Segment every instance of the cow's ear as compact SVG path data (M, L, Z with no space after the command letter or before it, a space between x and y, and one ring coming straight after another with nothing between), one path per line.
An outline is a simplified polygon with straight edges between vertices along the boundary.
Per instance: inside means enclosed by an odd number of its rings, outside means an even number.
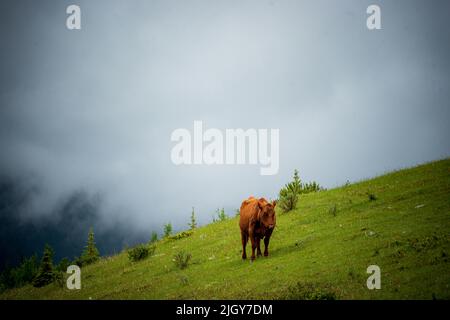
M274 199L272 202L273 207L275 208L277 203L276 199L275 201Z
M261 209L263 209L266 203L265 204L265 200L259 199L258 202L258 207Z

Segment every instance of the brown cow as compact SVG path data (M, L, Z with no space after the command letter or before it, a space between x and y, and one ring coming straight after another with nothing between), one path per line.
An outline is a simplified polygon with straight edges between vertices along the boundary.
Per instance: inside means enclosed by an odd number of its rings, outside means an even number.
M255 260L255 249L257 249L257 255L261 257L260 240L264 239L265 250L264 251L264 256L268 256L268 248L271 235L275 227L276 223L275 209L276 201L270 203L264 198L257 199L253 197L249 197L248 199L243 201L240 210L240 219L239 226L240 224L243 251L242 255L242 259L247 259L246 250L246 246L249 237L252 245L252 253L251 260Z

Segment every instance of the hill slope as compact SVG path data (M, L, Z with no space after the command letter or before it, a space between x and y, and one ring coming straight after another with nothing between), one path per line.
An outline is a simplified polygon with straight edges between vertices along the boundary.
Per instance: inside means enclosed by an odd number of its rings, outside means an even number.
M177 240L163 240L158 242L155 255L141 262L133 263L129 262L126 252L107 258L82 269L82 289L70 291L53 284L40 289L29 286L8 291L0 295L0 299L170 299L185 298L189 299L304 298L326 295L340 299L415 299L450 298L450 163L449 159L395 172L369 180L327 191L301 196L297 210L284 214L278 213L277 226L271 241L269 258L258 258L254 263L240 260L241 250L238 217L199 228L189 237ZM374 264L381 268L381 290L367 290L367 267ZM192 263L186 270L179 270L172 261L174 254L182 250L192 253ZM368 193L374 194L377 199L370 201ZM331 210L336 204L336 211Z

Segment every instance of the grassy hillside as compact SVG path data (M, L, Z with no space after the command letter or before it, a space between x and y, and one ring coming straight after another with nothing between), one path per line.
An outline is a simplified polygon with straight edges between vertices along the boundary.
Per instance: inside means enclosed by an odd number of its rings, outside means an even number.
M260 258L253 262L241 260L240 236L237 217L208 225L198 229L189 237L177 240L159 240L154 256L140 262L133 263L129 262L126 252L104 259L95 264L82 268L82 289L70 291L53 284L40 289L29 286L8 291L0 295L0 299L186 299L304 298L313 295L325 295L342 299L450 299L450 160L443 160L410 169L395 172L369 180L335 189L302 196L297 209L286 214L277 213L277 226L271 239L270 254L268 258ZM381 268L381 290L367 290L367 267L373 263ZM192 264L185 270L178 269L173 262L173 255L181 250L192 253ZM370 200L367 193L375 195L376 200Z

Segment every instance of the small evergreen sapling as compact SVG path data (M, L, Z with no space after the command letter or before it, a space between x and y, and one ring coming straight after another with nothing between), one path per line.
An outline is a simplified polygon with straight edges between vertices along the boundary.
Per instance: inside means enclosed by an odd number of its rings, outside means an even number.
M89 232L87 244L85 248L81 258L82 262L83 265L87 265L95 262L99 259L100 255L98 250L96 247L94 236L94 233L92 228L91 227Z
M153 231L151 235L150 243L154 243L158 240L158 236L157 232Z
M194 230L197 226L195 215L194 207L192 207L191 220L189 224L188 224L191 230Z
M164 237L169 237L172 233L172 226L170 222L165 225L164 226Z
M225 221L228 217L225 212L224 208L220 209L219 211L219 209L217 210L218 214L218 217L219 221Z
M323 190L323 189L319 184L314 181L307 183L302 183L299 177L297 169L294 172L293 180L287 184L280 190L279 195L279 200L278 205L282 210L283 212L287 212L293 210L296 206L300 195Z
M297 171L295 169L294 174L293 181L287 184L280 190L279 195L279 200L278 204L281 209L286 212L293 210L296 206L298 201L298 197L301 191L302 184Z

